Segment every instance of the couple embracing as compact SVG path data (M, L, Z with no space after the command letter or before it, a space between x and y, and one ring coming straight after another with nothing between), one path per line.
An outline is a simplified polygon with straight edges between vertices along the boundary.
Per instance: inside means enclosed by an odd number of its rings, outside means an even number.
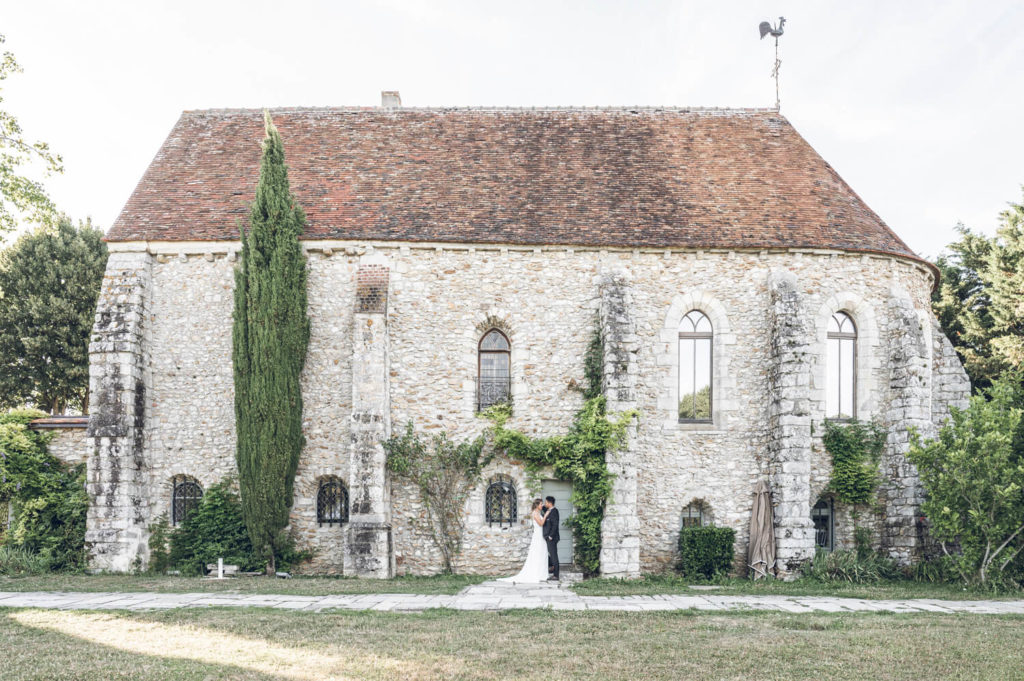
M531 510L532 530L531 540L526 560L520 572L515 576L500 579L497 581L517 583L538 583L548 580L557 582L559 578L559 561L557 551L557 544L560 538L559 531L559 512L555 505L555 498L549 495L543 502L540 498L534 499Z

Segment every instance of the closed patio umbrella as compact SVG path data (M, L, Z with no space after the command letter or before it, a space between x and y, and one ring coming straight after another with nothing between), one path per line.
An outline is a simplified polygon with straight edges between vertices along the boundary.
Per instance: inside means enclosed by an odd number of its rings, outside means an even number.
M775 576L776 572L776 552L771 494L766 481L760 480L755 489L749 535L748 564L755 580L762 577Z

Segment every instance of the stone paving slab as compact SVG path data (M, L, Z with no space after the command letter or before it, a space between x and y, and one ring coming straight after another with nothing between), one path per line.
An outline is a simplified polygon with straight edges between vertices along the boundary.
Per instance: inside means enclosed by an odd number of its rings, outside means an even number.
M707 611L762 610L800 614L818 612L908 612L994 614L1024 614L1024 600L1002 601L949 601L933 599L877 600L831 597L717 594L710 590L697 590L692 595L676 594L611 597L601 596L579 596L564 583L512 584L491 581L469 587L455 595L399 594L341 594L322 596L300 596L280 594L155 593L61 592L0 592L0 608L37 608L71 610L159 610L179 608L224 607L261 607L300 611L363 610L417 612L434 608L446 608L469 611L491 611L521 609L620 611L634 612L696 610Z

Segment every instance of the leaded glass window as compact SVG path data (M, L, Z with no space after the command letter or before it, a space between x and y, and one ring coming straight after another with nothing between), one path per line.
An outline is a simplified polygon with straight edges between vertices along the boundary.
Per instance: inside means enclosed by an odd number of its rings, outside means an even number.
M191 513L198 507L203 495L203 490L199 483L192 477L182 475L175 477L172 481L172 496L171 519L172 525L176 526L184 522Z
M833 419L853 419L856 415L856 352L857 330L852 318L844 312L836 312L830 319L828 327L827 342L826 417Z
M478 359L478 410L483 410L490 406L508 401L510 396L510 344L506 336L496 329L492 329L484 335L479 344Z
M679 358L679 394L678 415L680 421L710 421L712 414L712 350L713 330L709 319L701 311L693 310L684 317L680 325L678 346Z
M349 496L347 488L343 482L337 478L331 477L322 479L319 484L317 498L317 521L319 525L345 524L349 521Z
M706 520L705 508L703 503L699 502L691 502L682 511L682 528L693 527L700 527L704 525Z
M833 550L833 507L831 499L822 499L813 507L811 515L815 531L815 543L818 548L828 551Z
M500 525L506 524L510 526L518 520L517 505L517 497L515 489L511 482L507 480L495 480L490 483L487 489L485 497L485 520L490 524L496 523Z

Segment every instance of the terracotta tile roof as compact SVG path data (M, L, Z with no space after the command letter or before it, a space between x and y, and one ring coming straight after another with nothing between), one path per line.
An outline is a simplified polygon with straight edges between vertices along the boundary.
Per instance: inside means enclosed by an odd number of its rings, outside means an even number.
M636 247L832 248L916 256L854 192L776 110L607 109L438 109L279 109L271 112L284 140L292 188L308 216L307 238ZM260 110L210 110L183 113L107 235L109 241L154 240L237 240L237 221L245 219L257 178L263 128Z
M29 426L34 429L52 429L75 428L87 428L89 421L89 415L54 415L30 421Z

